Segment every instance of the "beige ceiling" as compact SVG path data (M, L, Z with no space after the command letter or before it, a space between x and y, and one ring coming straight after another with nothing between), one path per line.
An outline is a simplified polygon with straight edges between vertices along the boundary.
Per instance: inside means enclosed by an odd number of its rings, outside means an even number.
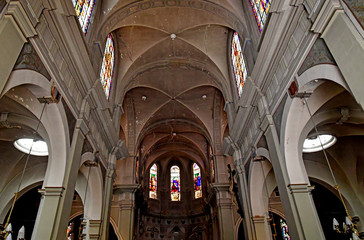
M230 99L229 66L229 46L231 25L227 19L207 11L191 7L160 7L137 11L122 18L123 11L139 1L120 1L115 5L110 1L106 1L105 6L114 6L103 19L103 27L111 29L116 43L116 68L114 86L116 94L116 102L122 102L124 114L122 116L120 138L126 141L129 148L130 154L134 155L140 149L142 160L148 161L147 165L158 159L187 159L198 162L203 167L208 159L207 152L208 146L221 143L227 124L226 114L223 110L225 99ZM239 1L224 1L213 3L224 12L234 11L234 5L240 5ZM175 34L176 38L171 38L171 34Z

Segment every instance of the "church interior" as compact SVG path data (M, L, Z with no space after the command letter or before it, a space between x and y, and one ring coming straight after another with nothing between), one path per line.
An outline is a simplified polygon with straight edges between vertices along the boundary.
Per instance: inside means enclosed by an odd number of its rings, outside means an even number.
M0 240L56 240L60 239L141 240L157 239L186 240L321 240L353 240L364 239L364 13L364 3L360 0L40 0L0 0Z

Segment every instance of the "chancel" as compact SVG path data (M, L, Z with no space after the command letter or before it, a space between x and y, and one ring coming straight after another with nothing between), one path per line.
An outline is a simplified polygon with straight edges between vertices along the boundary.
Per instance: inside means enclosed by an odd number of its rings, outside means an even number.
M0 240L92 240L148 240L157 239L186 240L334 240L364 239L364 12L363 0L355 0L75 0L0 0Z

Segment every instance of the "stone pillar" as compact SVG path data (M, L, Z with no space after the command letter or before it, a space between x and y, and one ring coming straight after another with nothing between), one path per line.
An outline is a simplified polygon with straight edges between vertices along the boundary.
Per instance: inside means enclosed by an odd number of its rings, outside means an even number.
M87 240L98 240L100 236L100 234L101 220L95 220L87 219L82 222L83 228L82 239Z
M271 115L266 115L261 125L261 128L264 133L267 143L275 176L281 197L283 207L289 228L289 232L292 239L325 239L313 200L310 193L311 189L308 183L299 184L299 186L290 184L284 157L281 153L280 148L278 135Z
M218 212L219 223L220 237L221 240L230 239L235 239L234 234L234 225L232 207L232 201L230 193L230 185L226 183L227 184L222 184L214 183L210 186L216 190L216 196Z
M134 235L134 224L135 202L135 194L136 190L140 187L140 184L126 184L124 185L115 185L114 190L115 188L114 194L118 195L117 196L117 202L119 209L118 230L124 240L132 240Z
M32 239L47 239L51 239L52 230L55 228L55 220L57 215L57 211L64 189L63 187L44 187L39 190L42 196L33 232ZM45 238L42 236L46 236Z
M272 234L270 224L270 220L266 217L268 216L254 216L252 219L254 223L256 234L256 239L259 240L267 240L272 239Z
M103 205L102 218L103 220L101 226L101 236L100 240L107 240L108 238L109 223L110 215L111 205L113 194L113 185L115 177L115 169L116 159L115 154L110 154L109 157L109 162L107 171L105 179L104 192Z
M253 240L257 239L255 235L254 228L252 220L251 205L250 201L249 196L246 172L245 171L244 167L240 164L235 163L235 165L237 172L237 177L239 189L239 196L241 200L242 206L244 213L245 226L246 234L249 240ZM239 160L235 162L240 162Z
M52 201L48 201L47 195L50 189L46 185L44 188L45 193L40 205L37 218L32 237L32 239L64 239L66 235L66 230L70 215L77 177L79 169L82 149L85 137L85 135L89 130L82 119L78 119L76 123L68 159L63 183L63 187L57 188L57 198L59 199L52 198ZM59 190L64 189L63 193ZM55 205L57 201L58 205Z

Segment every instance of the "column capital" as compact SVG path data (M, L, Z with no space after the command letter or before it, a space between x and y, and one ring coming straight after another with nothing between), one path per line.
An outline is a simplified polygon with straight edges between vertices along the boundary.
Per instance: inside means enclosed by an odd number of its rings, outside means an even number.
M291 194L294 193L311 193L311 191L316 187L306 184L308 183L305 183L301 184L290 184L288 185L288 189L289 189Z
M241 175L246 173L243 163L242 165L241 163L237 164L235 162L235 168L237 172L238 175Z
M271 220L272 219L264 215L263 216L257 215L255 216L253 216L252 219L254 223L264 223Z
M260 126L260 128L263 132L267 132L266 131L270 125L274 125L274 121L272 115L268 114L267 113L264 117Z
M76 120L76 124L75 127L76 129L80 129L83 135L87 135L88 131L89 133L89 129L87 125L87 124L83 118L80 118Z
M239 148L238 144L235 143L230 136L224 138L223 143L221 150L222 153L226 156L231 156L236 152L241 152L240 148ZM241 153L240 154L241 156Z
M41 197L48 196L62 196L63 193L65 189L64 187L45 187L43 188L38 190L38 192L43 196Z
M139 184L118 184L114 185L114 192L117 193L134 193L139 189L141 185Z
M228 183L211 183L210 186L218 192L220 192L229 191L230 187L230 184Z

